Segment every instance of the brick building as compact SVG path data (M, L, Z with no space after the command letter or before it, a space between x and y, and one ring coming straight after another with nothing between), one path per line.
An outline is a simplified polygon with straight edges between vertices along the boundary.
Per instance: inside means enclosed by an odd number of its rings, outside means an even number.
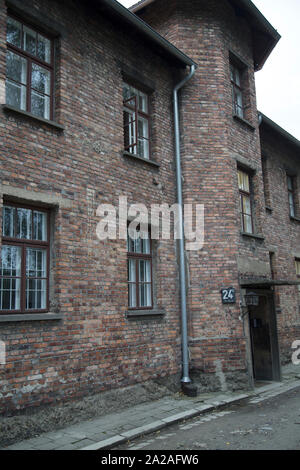
M202 250L186 251L185 258L190 374L204 388L239 388L251 385L253 378L280 379L280 364L289 360L291 342L299 337L299 301L296 275L300 275L298 170L299 142L256 110L254 71L260 69L280 37L249 0L207 1L143 1L132 8L133 14L113 0L89 1L38 1L0 0L0 53L1 211L2 217L1 262L0 339L6 347L6 363L0 366L0 412L62 401L148 381L180 384L181 364L181 321L179 249L175 239L132 243L123 238L101 240L96 236L100 204L118 205L121 196L130 204L174 204L178 198L174 160L176 148L172 95L175 86L197 65L197 70L180 92L180 123L183 202L205 205L205 242Z

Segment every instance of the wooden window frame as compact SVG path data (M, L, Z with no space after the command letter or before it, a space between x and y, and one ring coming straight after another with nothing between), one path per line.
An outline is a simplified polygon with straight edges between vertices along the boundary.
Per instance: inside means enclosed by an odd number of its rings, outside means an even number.
M289 213L290 217L296 217L296 203L295 184L295 178L297 178L293 175L287 174L287 187L288 195ZM290 198L291 196L292 198L292 203L291 205ZM291 182L291 189L290 187L289 182ZM293 209L293 214L292 212Z
M127 109L131 112L135 113L135 142L126 146L125 139L125 126L123 122L124 142L124 151L130 153L131 155L139 157L151 161L151 125L150 102L150 98L149 93L137 85L130 82L124 79L123 84L127 85L146 95L147 99L147 104L148 114L139 109L137 95L132 96L129 99L123 100L123 109ZM148 135L148 157L144 157L138 153L138 118L140 117L147 121ZM134 101L135 105L133 106L127 103Z
M239 198L241 210L240 215L241 213L242 231L245 233L254 235L253 207L252 200L252 193L251 189L252 181L252 176L250 172L242 168L238 168L238 172L241 172L247 175L248 175L249 181L249 191L243 190L239 188ZM249 217L250 215L251 219L251 232L246 231L245 226L246 228L245 217L245 216ZM244 210L244 200L245 198L249 199L250 207L250 214L247 214Z
M32 210L31 218L32 230L33 228L33 215L34 211L42 212L47 215L47 241L43 241L30 239L23 239L12 237L2 236L2 246L17 246L21 248L21 275L15 278L20 278L20 309L16 310L0 310L0 315L17 314L32 314L45 313L49 312L50 304L49 294L50 290L50 210L42 207L23 204L19 204L7 201L3 204L2 208L7 207L22 208ZM45 278L32 278L37 279L46 280L46 309L26 309L26 283L27 279L26 272L26 248L40 248L46 251L46 258L47 266ZM0 279L9 277L0 275ZM15 226L15 234L16 232L16 225ZM14 223L16 223L17 216ZM1 228L1 234L3 229Z
M296 275L299 282L300 280L300 274L297 273L297 264L298 262L300 266L300 260L299 258L295 258L295 265ZM300 285L297 285L297 288L299 296L300 298Z
M149 254L132 252L127 251L127 264L130 260L134 261L135 269L135 282L127 281L128 285L128 294L129 292L129 284L135 284L136 288L136 294L135 298L136 302L136 306L134 307L130 306L128 301L128 310L132 311L137 310L153 310L153 251L152 242L150 234L150 231L148 231L150 252ZM139 289L140 284L150 284L147 282L143 283L139 281L139 261L150 261L150 272L151 278L150 282L151 290L150 288L151 296L151 306L140 306Z
M21 23L21 48L18 47L10 43L6 40L7 50L23 58L27 61L27 79L26 88L26 110L24 111L31 113L33 116L40 117L32 113L31 108L31 94L32 90L44 96L49 96L50 108L49 119L43 117L43 119L54 121L54 39L34 25L25 21L19 16L9 13L6 17L12 19ZM44 61L24 50L24 32L23 34L24 27L28 27L36 33L36 45L38 33L50 41L51 46L50 59L50 63ZM50 95L48 95L32 88L32 64L35 64L47 70L50 74ZM13 82L21 84L21 83L10 78Z

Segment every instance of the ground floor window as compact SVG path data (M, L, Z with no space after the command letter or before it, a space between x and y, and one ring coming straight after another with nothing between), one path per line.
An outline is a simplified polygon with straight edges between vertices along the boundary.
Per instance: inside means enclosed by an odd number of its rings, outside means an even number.
M10 313L43 312L48 311L49 295L49 212L42 209L8 203L3 206L2 217L2 239L0 269L0 313Z
M136 235L135 238L132 238L130 230L128 230L127 246L128 256L128 305L130 309L152 309L152 253L150 236L149 232L145 233L141 233L140 231L133 231Z

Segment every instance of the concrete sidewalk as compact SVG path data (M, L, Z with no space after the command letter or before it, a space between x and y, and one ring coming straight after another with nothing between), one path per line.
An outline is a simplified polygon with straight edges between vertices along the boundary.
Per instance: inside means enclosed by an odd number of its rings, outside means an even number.
M253 390L242 393L221 392L213 393L206 393L194 398L190 398L183 396L168 397L148 403L135 406L119 413L114 413L77 424L52 432L44 433L37 438L29 439L1 449L0 450L97 450L110 448L140 436L151 433L170 425L231 404L250 398L252 402L256 403L285 392L300 386L300 366L288 366L283 369L283 382L271 382L257 387Z

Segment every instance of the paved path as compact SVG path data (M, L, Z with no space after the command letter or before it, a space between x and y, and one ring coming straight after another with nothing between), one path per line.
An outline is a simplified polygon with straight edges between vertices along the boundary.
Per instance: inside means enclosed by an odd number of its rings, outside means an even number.
M0 450L94 450L111 448L120 444L125 443L137 437L142 436L182 421L205 413L212 412L227 405L239 402L250 397L257 402L293 389L300 386L300 367L285 369L282 382L274 382L244 393L212 393L200 395L194 398L189 398L184 396L168 397L152 402L135 406L121 412L111 414L90 420L52 432L44 433L38 437L26 440L4 448Z

